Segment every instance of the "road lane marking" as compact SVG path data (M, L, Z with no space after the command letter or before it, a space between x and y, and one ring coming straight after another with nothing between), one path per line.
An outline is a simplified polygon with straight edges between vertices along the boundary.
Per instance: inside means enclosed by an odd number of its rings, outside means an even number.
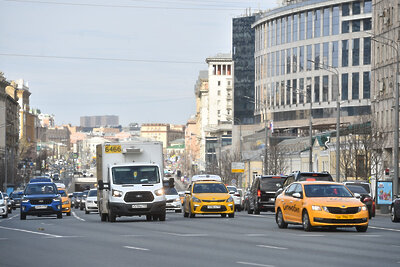
M274 267L274 265L269 265L261 264L246 262L236 262L237 264L248 265L254 266L269 267Z
M187 234L175 233L167 232L163 232L163 233L176 236L185 237L195 237L208 236L208 234Z
M136 247L128 246L124 246L124 248L133 249L134 250L149 251L149 249Z
M266 234L244 234L247 236L251 237L264 236L269 236Z
M85 220L76 215L74 211L72 211L72 215L77 219L82 221L86 221Z
M257 245L257 247L268 248L274 249L285 250L289 248L280 247L265 245Z
M380 237L383 235L375 235L361 234L354 234L351 236L364 237Z
M17 215L19 214L15 215L6 219L7 220L10 220L20 215ZM5 221L5 220L1 220L0 222Z
M400 247L400 245L390 245L393 247Z
M323 237L326 235L318 234L296 234L296 236L307 237Z
M247 216L258 217L269 218L274 219L276 218L272 216L262 215L257 215L249 214Z
M381 230L391 231L400 232L400 229L385 228L381 227L369 226L369 228Z
M124 234L126 235L121 235L119 236L126 237L142 237L145 235L140 235L128 234Z
M8 240L10 238L0 238L0 240Z
M0 226L0 229L3 229L16 231L28 233L40 235L44 235L45 236L58 238L62 237L62 236L50 234L39 232L31 231L22 229L12 228Z

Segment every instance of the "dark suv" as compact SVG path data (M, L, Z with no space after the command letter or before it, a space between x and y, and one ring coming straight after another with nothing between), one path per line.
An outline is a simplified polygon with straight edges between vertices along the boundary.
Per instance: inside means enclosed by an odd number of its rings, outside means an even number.
M253 214L253 210L255 214L260 214L260 211L270 211L274 212L275 206L275 195L278 189L280 189L287 176L281 175L267 175L263 176L259 176L255 178L251 187L250 192L248 198L248 214Z
M333 179L331 175L327 172L302 172L298 171L290 174L287 177L283 183L283 186L277 191L276 196L283 192L284 189L292 183L294 182L301 181L332 181L333 183Z
M21 201L20 218L21 220L25 220L27 215L33 215L40 216L45 215L56 214L58 219L62 218L62 204L61 197L58 193L57 187L54 183L50 182L31 182L26 186L23 197Z

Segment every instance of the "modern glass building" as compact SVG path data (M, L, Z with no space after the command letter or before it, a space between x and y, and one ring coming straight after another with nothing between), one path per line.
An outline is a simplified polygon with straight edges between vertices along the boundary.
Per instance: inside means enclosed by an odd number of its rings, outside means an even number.
M351 123L359 119L359 115L370 114L371 70L371 29L372 5L371 0L358 1L340 0L308 0L286 5L265 13L257 19L253 26L255 33L255 114L263 118L265 113L268 120L273 120L274 128L279 130L290 129L294 131L307 128L310 111L312 106L313 124L321 129L328 129L336 124L336 101L340 101L341 107L341 123Z

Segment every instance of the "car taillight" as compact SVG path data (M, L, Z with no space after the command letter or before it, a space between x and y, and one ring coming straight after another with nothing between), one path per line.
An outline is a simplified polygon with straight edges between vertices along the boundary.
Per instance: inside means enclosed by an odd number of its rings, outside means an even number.
M257 196L260 197L261 197L261 191L259 189L257 192Z

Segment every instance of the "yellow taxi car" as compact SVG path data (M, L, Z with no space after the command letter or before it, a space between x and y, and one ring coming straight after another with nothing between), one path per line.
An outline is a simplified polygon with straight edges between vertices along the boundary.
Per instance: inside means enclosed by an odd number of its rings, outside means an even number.
M227 188L221 181L221 177L214 175L200 175L196 177L192 177L192 183L189 187L189 190L185 192L184 211L184 217L194 218L196 214L210 214L212 215L219 214L223 217L229 216L229 218L233 218L235 209L234 205L234 201Z
M71 201L68 196L67 192L65 188L58 188L58 191L61 196L62 200L62 211L64 214L65 212L67 216L71 216Z
M328 182L315 182L305 181L303 182L296 182L287 187L285 191L277 197L275 204L276 222L279 228L286 228L288 224L302 224L305 231L311 231L313 227L324 226L329 226L330 228L343 227L356 227L357 232L363 232L367 231L368 225L368 209L360 200L356 198L350 190L344 185L340 183Z

